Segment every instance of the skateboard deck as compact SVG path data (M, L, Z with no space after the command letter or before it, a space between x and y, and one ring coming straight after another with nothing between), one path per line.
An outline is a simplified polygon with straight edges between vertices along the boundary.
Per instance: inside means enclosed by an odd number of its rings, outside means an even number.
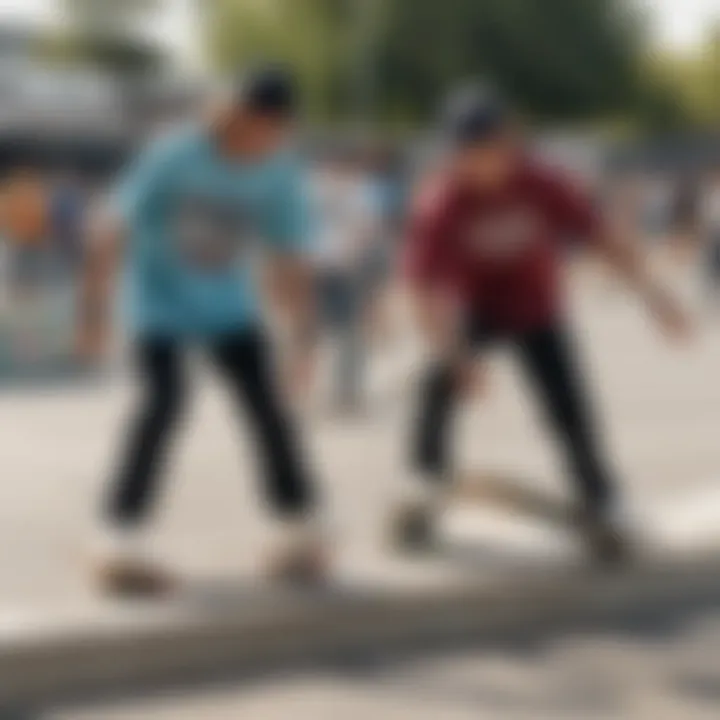
M553 492L539 488L526 478L500 472L482 471L470 471L461 474L456 478L451 496L452 502L459 505L475 505L496 509L501 512L565 527L574 525L575 519L572 503Z

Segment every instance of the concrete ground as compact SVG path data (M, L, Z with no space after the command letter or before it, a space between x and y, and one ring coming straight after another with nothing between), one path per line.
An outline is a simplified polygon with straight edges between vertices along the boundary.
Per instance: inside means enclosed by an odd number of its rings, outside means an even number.
M0 397L0 425L3 429L0 477L0 607L53 607L94 598L86 573L97 512L117 452L119 434L129 410L131 383L119 381L83 388L4 392ZM602 280L580 282L575 302L579 349L590 370L590 382L615 466L634 505L641 507L700 494L694 505L703 507L702 492L714 490L720 468L720 383L716 382L720 358L720 331L708 317L700 317L697 337L686 345L667 345L633 301ZM251 444L215 379L200 370L195 376L191 405L166 477L154 528L157 550L197 578L252 576L268 525L254 471ZM303 423L346 565L380 556L389 507L402 490L408 393L415 364L403 357L379 360L373 373L375 401L367 417L344 421L320 412ZM458 453L462 467L509 472L562 493L567 486L548 432L513 363L501 350L488 359L490 371L486 398L465 410L460 427Z
M444 655L307 670L250 684L218 686L178 696L143 698L64 709L42 716L60 720L276 718L297 717L472 718L696 718L717 718L720 681L714 669L720 648L718 614L711 608L689 608L677 617L625 618L621 626L586 628L511 648L485 647L448 650ZM579 348L588 367L598 410L608 431L606 441L633 505L677 532L707 537L709 545L720 541L718 473L720 469L720 384L715 380L720 359L720 333L709 316L700 314L697 337L688 344L668 347L629 298L599 279L585 280L574 290ZM3 453L0 457L0 617L9 627L16 612L78 608L102 605L88 581L89 538L131 398L131 384L120 380L99 386L51 391L11 391L0 396ZM211 584L254 577L268 526L254 478L251 447L214 379L201 370L196 375L194 409L188 415L167 478L155 526L156 549L198 581ZM405 569L397 558L390 563L383 541L389 507L403 488L402 449L413 363L400 353L379 362L373 373L373 409L367 417L344 421L319 412L303 423L338 535L340 569L405 583ZM464 412L457 447L463 468L502 471L561 493L566 487L554 447L511 359L498 351L488 359L490 374L486 397ZM567 553L567 538L559 544L521 519L511 527L472 512L458 513L448 529L476 543L478 576L492 584L493 572L521 573L546 555ZM468 564L455 567L447 561L432 571L441 585L443 573L468 573ZM510 546L523 565L509 562L514 553L484 553ZM674 278L686 294L692 289L686 279Z
M243 684L225 683L210 687L54 710L40 717L50 720L236 720L284 720L289 717L316 720L381 718L385 720L577 720L714 720L720 709L720 672L717 661L720 650L720 613L715 609L687 609L665 615L628 618L618 626L579 629L573 633L498 647L470 647L402 660L375 659L360 663L337 664Z

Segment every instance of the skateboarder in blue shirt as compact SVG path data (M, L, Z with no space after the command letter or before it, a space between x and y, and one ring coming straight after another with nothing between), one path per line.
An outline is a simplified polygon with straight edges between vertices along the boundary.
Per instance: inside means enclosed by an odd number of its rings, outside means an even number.
M299 347L311 333L311 293L305 258L309 229L303 168L288 146L297 103L293 79L278 67L264 67L247 74L209 120L174 131L151 144L122 176L111 201L111 212L102 212L94 227L82 287L83 315L79 340L83 354L96 357L106 347L111 279L121 257L124 261L123 294L136 363L144 391L112 479L106 512L100 579L112 591L154 592L167 589L175 580L147 558L142 538L174 429L185 402L184 356L189 347L200 346L225 380L233 397L249 417L268 500L281 522L282 540L273 556L272 569L283 575L314 574L322 570L322 541L318 526L314 487L293 423L275 380L256 274L256 256L261 250L279 308L284 309L289 334Z

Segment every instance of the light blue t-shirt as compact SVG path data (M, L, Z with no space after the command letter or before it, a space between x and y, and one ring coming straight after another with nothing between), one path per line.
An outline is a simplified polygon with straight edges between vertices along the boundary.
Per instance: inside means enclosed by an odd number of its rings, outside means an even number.
M129 261L126 278L126 305L132 330L136 333L200 338L231 332L259 322L258 300L252 269L255 251L263 245L282 252L303 252L308 238L308 204L305 197L304 173L298 160L289 152L281 152L259 164L241 163L221 155L210 134L200 128L185 128L150 145L121 178L115 197L129 234Z

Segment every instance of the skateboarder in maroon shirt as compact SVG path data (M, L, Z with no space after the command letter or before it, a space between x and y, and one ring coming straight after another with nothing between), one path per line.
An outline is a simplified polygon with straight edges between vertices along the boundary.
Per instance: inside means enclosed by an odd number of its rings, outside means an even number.
M443 135L449 145L446 165L421 183L407 238L406 271L419 324L432 349L433 361L424 374L413 432L412 451L417 497L402 508L394 524L399 541L408 546L424 545L432 540L434 522L450 480L449 442L455 406L474 375L477 355L489 344L503 342L512 346L556 434L579 494L578 517L591 551L602 560L622 559L627 551L615 481L595 425L582 369L578 364L566 318L561 274L565 252L571 244L586 243L634 288L667 335L680 337L690 330L687 318L671 296L648 276L642 254L605 224L576 183L533 159L525 149L513 116L503 99L481 87L465 89L451 97L443 113Z

